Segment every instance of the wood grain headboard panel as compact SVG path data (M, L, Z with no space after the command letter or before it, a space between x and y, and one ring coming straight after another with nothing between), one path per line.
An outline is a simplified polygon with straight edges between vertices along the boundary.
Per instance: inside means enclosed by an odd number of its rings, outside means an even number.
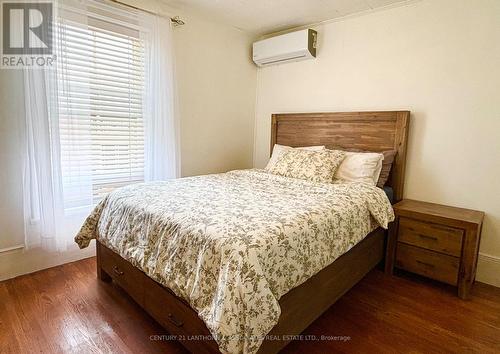
M275 143L294 147L320 145L324 145L328 148L355 149L378 152L386 150L398 150L392 169L390 178L387 184L393 188L395 203L403 198L406 158L406 153L410 111L379 111L377 112L352 112L272 114L271 151Z

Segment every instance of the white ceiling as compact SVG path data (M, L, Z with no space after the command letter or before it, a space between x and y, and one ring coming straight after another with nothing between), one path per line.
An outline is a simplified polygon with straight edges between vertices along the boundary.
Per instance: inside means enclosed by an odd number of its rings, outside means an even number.
M224 23L240 29L258 34L264 34L340 17L376 8L395 4L399 2L407 2L407 0L163 0L163 2L175 8L192 12L204 17L209 16L212 20Z

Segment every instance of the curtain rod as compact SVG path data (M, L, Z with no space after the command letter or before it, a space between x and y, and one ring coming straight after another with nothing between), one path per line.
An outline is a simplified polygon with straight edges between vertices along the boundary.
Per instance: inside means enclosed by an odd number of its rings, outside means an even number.
M140 11L148 13L153 15L162 16L154 12L125 3L122 2L117 0L107 0L114 3L115 3ZM174 27L183 25L186 23L178 16L173 16L175 17L170 17L170 19Z

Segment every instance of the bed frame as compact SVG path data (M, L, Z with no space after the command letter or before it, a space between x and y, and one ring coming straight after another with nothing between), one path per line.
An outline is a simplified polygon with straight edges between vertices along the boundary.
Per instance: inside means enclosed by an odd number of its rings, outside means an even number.
M408 111L321 113L272 114L271 151L275 143L294 147L301 146L325 145L329 148L360 149L371 151L398 150L388 184L393 188L395 202L402 199L403 194L409 115ZM269 333L271 340L265 340L258 353L276 353L289 343L291 335L298 335L380 262L383 258L386 231L378 227L349 251L301 285L291 290L279 300L282 313L279 322ZM103 281L114 281L124 289L133 299L189 350L196 353L219 353L217 343L210 338L210 334L204 323L186 301L176 296L167 288L154 281L116 253L97 241L97 270L98 278Z

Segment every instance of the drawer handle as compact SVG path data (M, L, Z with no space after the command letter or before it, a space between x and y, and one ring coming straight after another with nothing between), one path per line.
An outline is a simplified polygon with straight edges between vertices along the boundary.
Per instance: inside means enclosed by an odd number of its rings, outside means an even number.
M420 264L431 268L435 268L435 265L428 263L417 260L415 261Z
M119 269L118 266L114 266L113 269L113 270L115 274L120 276L124 275L124 272Z
M421 234L418 234L418 236L425 239L429 239L435 241L439 240L437 238L437 237L430 236Z
M182 327L183 326L183 322L182 322L178 320L170 313L168 315L168 320L173 324L178 327Z

